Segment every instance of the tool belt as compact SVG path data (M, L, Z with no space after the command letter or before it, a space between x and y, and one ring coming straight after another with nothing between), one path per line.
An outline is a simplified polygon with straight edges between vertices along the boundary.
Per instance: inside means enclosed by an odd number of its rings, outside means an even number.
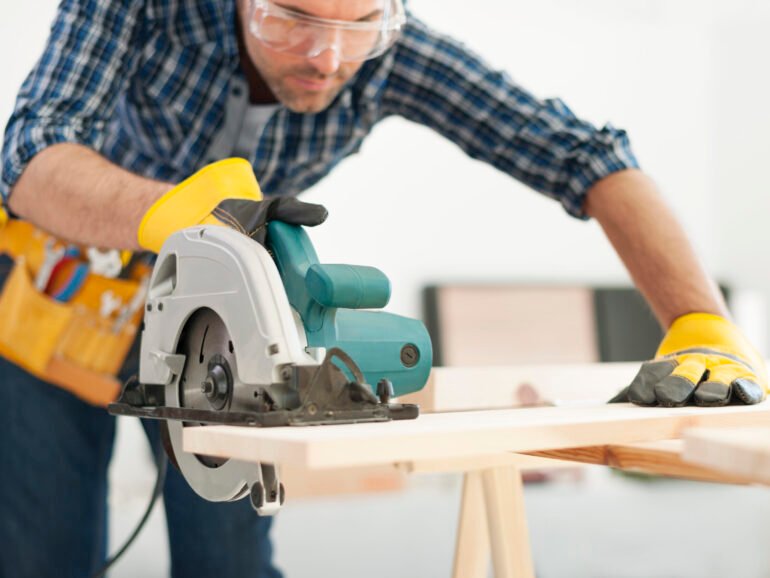
M0 231L0 254L11 258L12 266L0 293L0 355L44 381L60 386L90 404L104 406L116 399L122 386L116 376L128 355L142 319L144 293L149 275L149 266L126 278L110 278L90 272L82 275L75 290L66 287L54 298L47 289L41 289L41 278L51 266L52 247L62 252L64 244L26 222L12 219Z

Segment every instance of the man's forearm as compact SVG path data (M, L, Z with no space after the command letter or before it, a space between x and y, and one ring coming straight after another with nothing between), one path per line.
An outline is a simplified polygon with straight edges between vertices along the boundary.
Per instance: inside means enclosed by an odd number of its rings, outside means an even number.
M72 144L59 144L48 148L34 157L12 190L9 206L14 213L59 237L77 243L107 248L137 249L137 230L142 217L155 200L170 189L172 185L137 176L111 163L89 148Z
M649 303L660 323L666 328L679 316L694 312L703 312L727 316L727 308L717 286L704 270L682 228L670 209L660 196L656 184L639 170L626 170L609 176L596 183L588 193L585 209L588 214L597 219L630 273L634 281Z

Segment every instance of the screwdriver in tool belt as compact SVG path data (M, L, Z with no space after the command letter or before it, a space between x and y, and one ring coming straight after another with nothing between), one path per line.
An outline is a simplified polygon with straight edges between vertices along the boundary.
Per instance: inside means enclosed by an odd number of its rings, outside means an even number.
M66 249L63 247L57 247L54 239L48 239L45 245L44 252L44 258L43 262L38 270L35 280L35 287L40 293L44 292L53 271L56 266L65 255Z
M149 284L149 276L144 276L140 282L139 286L131 300L128 304L122 307L120 312L113 325L113 333L119 333L125 325L138 310L143 307Z

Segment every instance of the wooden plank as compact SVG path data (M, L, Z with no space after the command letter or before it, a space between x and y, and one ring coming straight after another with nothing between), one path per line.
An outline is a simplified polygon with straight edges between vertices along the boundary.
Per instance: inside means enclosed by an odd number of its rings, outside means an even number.
M504 367L434 367L427 384L421 391L399 398L403 403L418 403L423 413L495 409L549 405L567 405L575 403L598 403L606 402L631 381L638 371L640 363L628 363L567 364L561 365L528 365Z
M769 422L770 404L766 402L752 406L730 406L714 408L646 408L623 404L582 407L549 407L422 415L419 419L396 422L332 425L316 427L254 428L227 426L187 427L184 432L184 450L190 452L253 461L284 464L310 469L349 467L426 460L467 458L510 451L523 452L586 446L630 443L679 438L684 429L698 426L711 427L758 426Z
M682 453L684 445L682 440L665 440L657 442L623 445L608 445L532 452L532 456L558 459L562 465L566 461L608 466L634 472L709 482L739 484L751 484L750 479L692 463L684 459Z
M770 484L770 427L740 427L724 430L709 428L696 428L685 430L683 438L683 459L687 461L724 472L730 475L745 477L757 483Z

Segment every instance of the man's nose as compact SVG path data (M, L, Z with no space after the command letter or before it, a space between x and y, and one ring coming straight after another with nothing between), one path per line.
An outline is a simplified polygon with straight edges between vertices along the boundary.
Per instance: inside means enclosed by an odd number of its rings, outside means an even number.
M329 29L322 32L316 40L316 47L321 49L318 54L308 59L318 72L326 76L336 73L340 66L340 54L342 39L341 31L332 29Z
M338 71L340 66L340 58L336 46L331 46L333 47L326 48L316 56L310 58L309 61L317 71L325 76L332 75Z

